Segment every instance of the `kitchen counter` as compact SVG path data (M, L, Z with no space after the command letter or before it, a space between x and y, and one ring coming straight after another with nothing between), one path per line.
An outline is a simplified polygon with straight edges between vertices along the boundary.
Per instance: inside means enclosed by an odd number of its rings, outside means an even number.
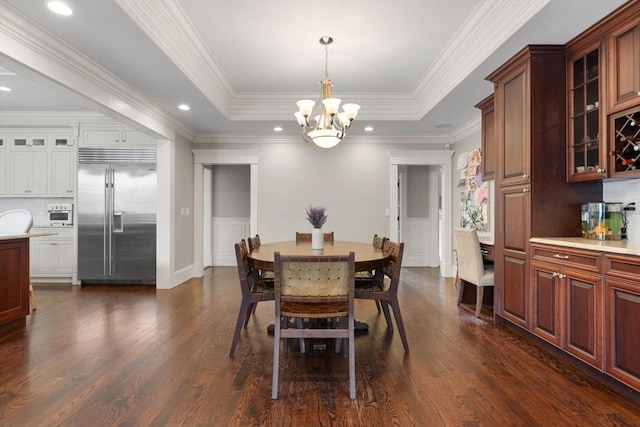
M604 241L585 239L578 237L538 237L530 239L530 242L565 247L612 253L625 255L640 256L640 243L636 242L630 242L626 240L618 241Z
M0 234L0 241L5 240L22 239L27 238L40 237L56 235L58 233L50 232L30 232L32 233L10 234Z

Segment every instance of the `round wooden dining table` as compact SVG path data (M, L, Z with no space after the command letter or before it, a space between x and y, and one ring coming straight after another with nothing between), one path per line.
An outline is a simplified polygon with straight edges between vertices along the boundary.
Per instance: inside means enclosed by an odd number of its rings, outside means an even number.
M250 252L248 256L252 265L260 270L267 271L274 271L274 253L279 251L281 255L347 255L353 251L355 255L355 272L378 270L383 267L388 263L389 257L383 253L381 249L374 248L372 244L360 242L346 241L324 242L324 249L320 250L315 250L311 248L311 242L282 241L284 242L267 243L263 244L258 248Z

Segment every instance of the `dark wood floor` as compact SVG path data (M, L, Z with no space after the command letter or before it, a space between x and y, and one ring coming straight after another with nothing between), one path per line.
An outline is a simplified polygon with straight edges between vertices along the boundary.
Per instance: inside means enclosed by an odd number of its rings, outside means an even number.
M240 298L235 267L218 267L207 270L204 280L193 280L172 290L157 291L149 287L129 287L36 285L38 310L28 317L25 331L0 338L0 426L247 426L254 425L277 426L463 426L628 426L640 424L640 408L501 326L494 326L489 311L475 319L471 307L456 307L452 280L439 278L437 269L403 268L400 298L411 351L405 355L398 335L386 332L384 319L370 301L357 301L357 317L370 323L370 331L356 337L357 401L349 400L347 360L329 351L299 355L296 340L292 340L288 359L282 361L280 400L270 400L273 340L266 326L273 321L273 304L262 303L241 337L234 360L227 357Z

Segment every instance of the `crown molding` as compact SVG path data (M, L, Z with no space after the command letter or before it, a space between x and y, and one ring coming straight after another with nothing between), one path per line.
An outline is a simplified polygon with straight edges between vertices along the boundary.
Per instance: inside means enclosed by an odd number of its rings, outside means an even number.
M413 96L417 103L420 118L426 114L433 108L501 45L544 7L548 4L550 0L529 0L523 1L497 0L480 2L455 35L445 47L413 91Z
M301 136L250 135L224 134L201 134L196 136L192 143L197 144L228 144L232 145L255 144L263 145L266 144L311 144L304 141ZM401 136L385 135L378 136L374 135L370 136L348 136L339 144L391 144L395 145L404 144L433 145L452 144L456 141L448 135L432 135L424 134L422 135L405 135Z
M181 123L152 101L148 99L90 59L51 33L30 21L6 2L1 2L0 7L0 35L2 39L0 46L0 52L20 65L31 70L36 70L41 75L59 84L69 90L91 101L99 112L130 124L150 130L161 136L174 139L176 128L194 134Z
M25 127L74 128L84 126L123 126L122 123L96 112L74 111L57 112L45 111L4 111L0 113L0 123L2 123L2 128L13 127Z
M481 132L481 117L479 116L455 129L450 135L454 142L454 143L477 133Z
M204 42L197 32L181 7L175 0L158 1L154 0L114 0L118 5L147 35L191 81L224 116L229 119L232 101L234 97L234 90L212 57Z
M411 93L375 94L355 94L343 93L341 97L368 107L361 111L361 117L368 120L420 120L496 49L545 6L551 0L526 0L515 2L511 0L494 0L480 2ZM319 95L299 94L272 94L236 93L181 7L176 0L114 0L203 93L227 120L277 120L287 118L291 115L297 99L314 99Z

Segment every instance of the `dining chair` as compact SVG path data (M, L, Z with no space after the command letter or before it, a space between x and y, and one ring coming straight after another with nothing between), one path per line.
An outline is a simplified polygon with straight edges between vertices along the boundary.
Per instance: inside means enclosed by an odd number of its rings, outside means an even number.
M402 342L405 352L409 352L409 348L398 299L398 292L404 247L404 243L399 243L389 240L385 240L383 247L384 253L389 256L388 264L382 268L383 276L382 281L375 278L368 280L360 280L355 282L355 299L372 299L378 301L381 307L387 323L387 328L389 332L393 331L393 327L389 309L392 308L395 320Z
M278 399L279 362L281 339L284 339L283 354L287 355L287 338L331 338L346 339L348 343L349 385L349 395L352 400L356 398L355 379L355 352L354 331L355 327L354 308L354 292L355 252L350 252L348 256L282 256L277 251L274 255L275 289L275 315L272 399ZM287 328L290 318L328 319L333 318L340 318L336 328L332 328L332 323L318 323L316 328ZM337 342L336 351L340 348Z
M33 219L32 215L29 211L21 209L15 209L0 213L0 235L5 234L23 234L27 233L31 230L33 223ZM32 311L37 309L37 307L33 286L31 281L29 281L29 300Z
M309 242L313 241L312 240L312 233L310 233L296 232L296 243ZM334 238L334 232L332 231L333 232L328 232L324 233L324 242L332 243L335 241Z
M458 293L457 303L460 304L462 299L465 281L475 285L477 289L476 296L476 317L480 316L482 305L484 292L484 288L490 286L494 286L494 273L493 266L485 266L483 260L480 244L476 230L472 229L454 228L454 243L456 248L457 266L456 284Z
M372 271L362 271L356 272L355 277L356 283L360 280L372 280L375 275L375 271L371 270ZM386 237L381 237L376 234L374 234L372 241L372 246L376 249L382 250L385 241L388 240ZM378 313L381 313L381 307L379 301L375 299L375 303Z
M259 302L274 300L273 281L264 280L249 266L247 246L244 239L240 242L235 244L235 249L238 272L242 296L229 356L234 357L235 351L242 328L246 328L250 317L255 308Z
M257 234L253 237L248 237L247 241L249 252L259 249L261 245L261 241L259 235ZM257 272L262 280L273 280L273 272L269 271L259 270ZM255 312L255 305L254 310Z

